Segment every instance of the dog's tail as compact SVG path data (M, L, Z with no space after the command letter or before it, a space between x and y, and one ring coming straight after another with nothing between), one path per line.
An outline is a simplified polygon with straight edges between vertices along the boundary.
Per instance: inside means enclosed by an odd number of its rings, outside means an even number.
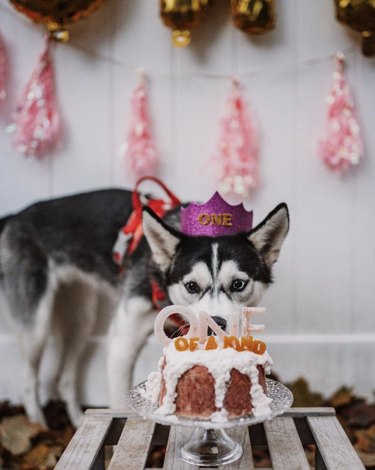
M2 233L3 229L4 229L6 224L12 217L11 215L5 217L1 219L0 220L0 234Z

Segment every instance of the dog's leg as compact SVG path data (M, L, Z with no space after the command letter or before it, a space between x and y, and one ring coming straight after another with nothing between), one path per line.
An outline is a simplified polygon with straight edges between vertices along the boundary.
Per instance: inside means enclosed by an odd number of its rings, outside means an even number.
M49 261L41 246L38 238L35 242L33 231L29 231L29 225L16 220L10 223L1 234L0 245L0 282L3 295L7 305L7 309L14 327L25 363L24 396L24 406L31 421L43 423L44 417L40 406L38 394L38 378L40 362L51 326L52 313L56 283L51 273Z
M53 296L51 292L50 295L42 298L35 314L35 321L28 331L25 326L18 333L19 342L21 346L21 350L25 361L24 392L24 405L28 416L31 421L45 424L45 419L40 406L38 390L39 386L39 368L42 356L50 329L51 323L51 317L53 302Z
M108 341L108 362L107 366L110 392L110 406L116 408L121 407L125 404L126 394L131 387L134 368L136 359L147 338L152 333L155 316L153 305L149 300L143 297L134 297L129 300L123 300L118 307L116 315L110 326Z
M82 357L85 351L96 321L98 304L98 294L92 286L77 282L62 286L57 296L55 312L55 328L60 351L62 355L60 359L60 370L58 384L58 393L60 397L66 404L68 414L74 426L78 427L82 420L83 414L78 401L77 392L77 379Z

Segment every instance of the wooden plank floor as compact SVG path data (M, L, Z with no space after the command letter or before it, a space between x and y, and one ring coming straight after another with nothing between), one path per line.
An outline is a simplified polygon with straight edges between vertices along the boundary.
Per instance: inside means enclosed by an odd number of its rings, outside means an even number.
M138 417L132 412L117 410L89 410L82 425L77 431L56 466L56 470L144 470L148 455L155 446L166 446L166 453L162 469L167 470L194 470L198 468L182 461L179 457L179 447L191 434L192 428L162 426ZM315 470L364 470L364 467L335 415L334 408L292 408L282 416L251 427L238 427L226 431L230 437L243 446L244 452L242 458L235 463L219 467L219 470L254 470L253 449L263 445L268 448L272 464L271 470L309 470L313 467L308 463L303 445L315 444L316 450ZM106 445L114 446L113 454L107 467L104 462L104 450Z

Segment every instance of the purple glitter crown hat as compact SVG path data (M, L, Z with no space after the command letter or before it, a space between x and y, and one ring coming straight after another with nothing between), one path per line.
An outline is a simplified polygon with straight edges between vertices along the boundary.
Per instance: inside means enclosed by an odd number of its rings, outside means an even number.
M218 192L216 192L205 204L192 203L187 207L181 209L181 229L184 234L192 236L209 236L213 237L231 235L242 232L248 232L252 229L253 211L247 211L241 203L237 205L231 205L224 200Z

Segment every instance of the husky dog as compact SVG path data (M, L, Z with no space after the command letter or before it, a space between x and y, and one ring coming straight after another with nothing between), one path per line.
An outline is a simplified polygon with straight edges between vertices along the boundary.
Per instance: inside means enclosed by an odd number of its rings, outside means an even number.
M136 358L146 339L152 332L157 311L152 301L151 278L164 290L170 303L189 305L195 312L206 311L224 328L230 312L243 306L253 306L258 303L264 290L272 281L271 266L277 261L281 247L290 225L286 204L280 204L256 227L248 233L220 237L188 236L180 233L180 208L174 209L161 220L149 208L143 211L143 224L144 236L133 254L125 257L123 273L119 274L118 266L112 261L112 251L118 232L130 216L132 209L130 191L113 189L96 191L37 203L18 213L0 220L0 291L15 329L25 362L24 404L30 420L43 423L44 419L38 397L38 371L48 335L54 333L58 362L53 381L56 385L58 395L66 402L68 414L75 425L80 424L82 413L77 398L76 387L80 361L98 316L98 306L103 299L110 300L114 313L108 336L108 372L111 406L121 407L131 383Z

